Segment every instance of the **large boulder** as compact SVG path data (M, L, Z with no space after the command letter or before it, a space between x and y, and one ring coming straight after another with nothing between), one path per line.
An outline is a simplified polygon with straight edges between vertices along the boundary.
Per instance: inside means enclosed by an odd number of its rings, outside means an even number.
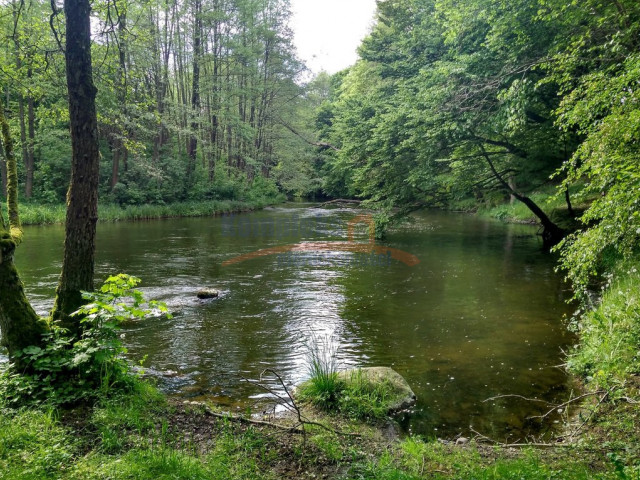
M407 382L401 375L394 370L388 367L367 367L345 370L338 372L338 377L346 383L355 382L367 382L373 386L384 383L391 387L392 393L388 399L388 411L391 413L406 409L412 406L416 403L416 396Z

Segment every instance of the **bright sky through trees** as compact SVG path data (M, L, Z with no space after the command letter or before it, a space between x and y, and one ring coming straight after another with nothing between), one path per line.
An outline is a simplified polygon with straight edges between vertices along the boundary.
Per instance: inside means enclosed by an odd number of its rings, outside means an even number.
M357 56L356 50L362 39L368 32L372 23L376 6L375 0L292 0L292 8L293 16L291 24L295 37L295 44L299 55L314 73L324 70L330 73L334 73L355 63Z

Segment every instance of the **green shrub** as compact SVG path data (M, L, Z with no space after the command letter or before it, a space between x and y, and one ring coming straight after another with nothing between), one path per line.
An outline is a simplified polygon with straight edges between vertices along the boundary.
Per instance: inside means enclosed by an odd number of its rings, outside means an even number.
M624 272L615 276L605 288L600 304L594 309L573 320L571 326L580 335L580 346L568 357L568 365L573 372L586 378L599 386L607 386L613 382L623 383L630 374L640 374L640 275L636 267L630 266Z
M88 303L72 315L79 317L83 328L79 339L70 336L67 331L54 323L44 336L43 347L29 346L16 353L26 367L26 371L16 372L11 364L5 366L0 378L0 401L9 407L27 404L44 404L55 405L70 404L106 395L114 388L130 388L134 376L122 355L126 352L119 335L120 323L131 318L141 318L153 312L167 314L166 306L162 303L145 300L141 292L134 288L141 280L124 274L108 277L99 291L82 293Z

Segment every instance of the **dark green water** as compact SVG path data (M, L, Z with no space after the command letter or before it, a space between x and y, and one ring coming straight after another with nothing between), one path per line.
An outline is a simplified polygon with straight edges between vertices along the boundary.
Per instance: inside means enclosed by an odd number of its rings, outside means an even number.
M340 366L391 366L408 379L419 399L416 409L399 420L408 431L431 436L449 436L470 431L468 426L499 439L516 438L535 431L536 423L526 418L546 411L539 404L509 399L482 402L498 394L514 394L551 400L567 396L566 376L558 367L562 351L572 340L561 324L569 291L554 270L554 258L542 253L534 227L504 224L463 215L429 212L418 215L414 223L389 235L384 244L417 256L421 263L411 267L395 260L342 251L312 251L265 256L223 267L222 262L259 249L300 242L326 240L347 241L346 224L358 211L294 205L269 209L257 213L224 217L99 225L97 275L99 279L121 271L141 277L146 295L165 301L176 315L171 319L151 319L126 327L126 341L132 361L146 357L145 365L167 391L193 398L209 397L231 408L246 408L264 398L265 392L250 383L266 368L277 370L290 385L307 377L310 343L329 342ZM63 229L57 226L28 228L17 259L30 298L42 314L49 309L60 269ZM200 301L194 296L201 286L214 286L223 292L217 301ZM365 226L360 226L355 239L366 243Z

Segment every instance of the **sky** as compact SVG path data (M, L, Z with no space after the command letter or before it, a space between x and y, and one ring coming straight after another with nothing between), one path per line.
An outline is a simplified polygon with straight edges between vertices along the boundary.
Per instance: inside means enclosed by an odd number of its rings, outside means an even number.
M291 0L292 11L293 15L291 24L294 34L294 40L299 56L315 74L323 70L332 74L354 64L357 58L356 50L361 41L369 31L373 22L376 4L374 0Z

